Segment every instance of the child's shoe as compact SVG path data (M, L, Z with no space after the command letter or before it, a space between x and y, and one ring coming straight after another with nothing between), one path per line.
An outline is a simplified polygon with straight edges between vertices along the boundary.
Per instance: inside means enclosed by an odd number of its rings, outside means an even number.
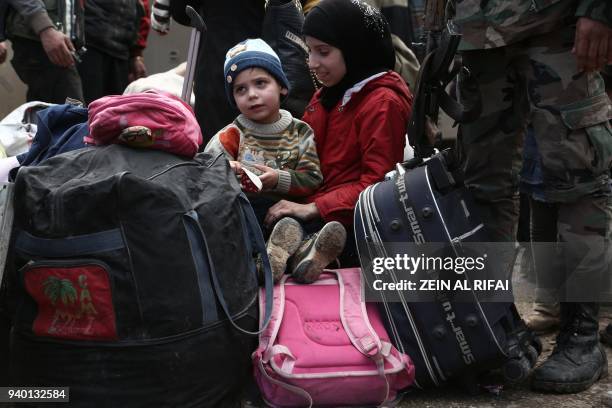
M268 240L266 247L272 271L274 282L279 282L285 272L287 265L287 261L296 251L299 247L303 239L303 230L300 224L294 218L284 217L275 225Z
M311 283L318 279L324 268L337 258L341 253L344 248L346 240L346 231L343 225L337 221L333 221L328 223L318 232L302 243L295 255L292 261L292 275L295 280L304 283Z

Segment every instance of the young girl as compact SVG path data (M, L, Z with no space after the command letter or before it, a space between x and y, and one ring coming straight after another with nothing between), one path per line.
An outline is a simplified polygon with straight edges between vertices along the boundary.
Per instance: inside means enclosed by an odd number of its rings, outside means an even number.
M281 200L269 209L264 222L270 226L287 215L305 221L306 233L315 230L325 222L335 221L341 223L348 231L347 242L341 257L341 266L358 265L352 231L354 208L359 195L367 186L383 179L386 172L392 170L395 164L402 161L407 124L411 113L412 95L401 77L392 71L395 58L388 24L378 10L359 0L323 0L308 13L302 30L309 49L309 66L323 86L313 97L302 119L313 128L323 176L323 183L316 193L308 197L306 204L285 200ZM329 257L319 253L325 248L317 234L304 243L294 256L293 269L298 269L310 281L316 278Z

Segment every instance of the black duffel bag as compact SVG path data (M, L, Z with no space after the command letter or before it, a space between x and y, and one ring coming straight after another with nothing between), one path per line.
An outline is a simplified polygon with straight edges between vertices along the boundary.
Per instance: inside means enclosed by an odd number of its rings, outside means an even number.
M12 322L9 380L11 386L70 386L70 406L179 406L183 407L230 406L237 404L250 373L250 355L255 346L254 332L257 328L257 280L254 256L259 251L266 270L266 288L272 300L272 283L263 238L250 207L225 159L202 154L191 161L163 152L112 145L78 150L50 158L37 166L20 168L15 181L15 215L12 244L3 290L4 308ZM269 320L271 301L266 305L265 320Z

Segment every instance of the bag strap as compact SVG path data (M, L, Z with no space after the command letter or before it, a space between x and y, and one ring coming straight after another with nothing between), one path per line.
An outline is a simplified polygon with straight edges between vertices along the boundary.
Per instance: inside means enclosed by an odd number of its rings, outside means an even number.
M272 314L268 326L260 334L258 347L255 353L260 355L261 359L266 363L268 362L271 356L271 350L277 337L284 314L285 304L285 283L289 276L285 274L282 278L273 294L272 309ZM260 321L264 321L264 310L268 297L266 293L264 293L265 289L260 289Z
M230 313L227 303L224 298L214 266L214 263L210 262L210 269L214 288L221 306L231 324L238 330L243 333L251 335L257 335L263 332L270 322L272 313L273 291L273 278L270 264L265 247L265 243L262 232L258 225L254 212L248 200L244 194L240 192L239 199L241 214L244 218L247 233L255 249L260 256L263 264L264 270L266 301L265 307L264 322L260 326L259 331L249 331L241 327L235 322ZM204 244L208 259L212 259L208 245L204 235Z
M265 376L267 380L291 392L304 398L308 403L307 408L311 408L314 402L312 396L308 392L301 388L278 380L270 376L266 370L264 366L263 358L258 360L257 366L260 372Z
M390 385L385 373L384 365L386 358L389 354L391 349L391 344L387 342L383 343L378 335L371 325L368 318L365 303L362 299L363 282L360 268L345 268L347 269L329 270L337 274L340 294L340 317L348 336L355 347L363 354L375 362L379 375L385 383L385 394L380 406L384 405L388 401L390 390Z
M381 340L370 324L367 315L365 304L361 299L362 291L361 270L358 268L349 268L347 269L340 269L331 271L337 275L340 293L340 314L341 320L353 345L363 354L370 358L374 358L382 353L383 349Z
M0 183L0 286L1 288L8 254L14 217L14 183Z

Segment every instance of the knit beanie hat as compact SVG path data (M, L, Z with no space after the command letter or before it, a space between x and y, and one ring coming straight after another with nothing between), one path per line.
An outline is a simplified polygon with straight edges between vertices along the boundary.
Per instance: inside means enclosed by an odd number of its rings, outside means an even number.
M282 87L290 90L289 82L282 68L281 62L278 56L270 46L266 42L258 38L256 39L248 39L239 43L233 47L227 52L224 66L225 86L226 94L231 105L236 106L233 94L233 82L240 72L248 68L256 67L264 69L276 79Z
M331 109L341 98L346 90L360 81L374 74L393 69L395 64L395 52L393 47L389 25L384 17L378 9L360 0L321 0L306 16L302 31L303 35L312 37L338 48L342 53L347 71L345 76L340 83L328 88L322 88L321 102L327 110Z

